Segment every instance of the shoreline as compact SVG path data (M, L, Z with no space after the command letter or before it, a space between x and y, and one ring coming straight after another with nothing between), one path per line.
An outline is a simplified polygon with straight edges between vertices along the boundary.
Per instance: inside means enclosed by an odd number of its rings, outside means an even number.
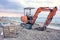
M57 30L60 30L60 24L52 23L51 23L46 27L49 28ZM35 23L35 25L39 26L43 26L44 23L42 22L38 23Z
M17 36L16 38L3 38L3 36L1 35L1 33L4 30L2 29L3 27L0 27L0 40L60 40L60 30L55 30L55 29L47 28L45 31L32 30L32 29L30 30L21 27L20 25L19 26L16 26L17 28L16 30L17 30L18 35ZM39 27L36 23L33 27ZM3 39L2 39L3 38Z

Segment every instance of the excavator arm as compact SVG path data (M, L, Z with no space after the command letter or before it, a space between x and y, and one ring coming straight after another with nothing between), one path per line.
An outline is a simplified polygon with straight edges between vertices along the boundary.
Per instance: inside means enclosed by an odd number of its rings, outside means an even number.
M33 22L34 24L38 16L41 11L50 11L52 10L48 7L42 7L38 8L33 17L32 23Z
M51 9L48 7L41 7L39 8L38 8L34 16L33 17L32 24L34 24L38 16L41 11L50 11L49 15L48 15L46 20L42 28L39 27L38 29L41 30L45 30L46 28L46 26L48 26L52 20L54 15L56 14L57 8L58 7L53 7L55 8Z
M50 11L50 12L45 23L44 24L44 25L48 25L51 21L53 17L56 13L57 9L57 7L55 7L52 9L51 9L48 7L42 7L38 8L33 17L32 23L34 24L38 16L41 11ZM48 23L48 21L49 21L49 22Z
M58 7L56 7L52 9L49 14L43 26L48 26L52 20L54 15L56 14L57 8Z

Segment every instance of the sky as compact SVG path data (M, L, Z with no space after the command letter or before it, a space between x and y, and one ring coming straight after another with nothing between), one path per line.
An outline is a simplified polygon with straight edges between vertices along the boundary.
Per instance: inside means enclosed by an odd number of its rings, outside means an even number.
M56 6L58 7L58 10L55 17L60 17L60 0L0 0L0 12L12 12L16 12L16 14L18 13L22 14L19 12L23 12L23 8L28 7L35 7L37 9L39 7L52 7L52 8ZM43 11L40 16L40 14L39 13L40 17L42 14L43 16L46 15L45 16L49 13L46 14L45 15ZM34 14L36 10L34 10L33 12ZM2 13L0 13L0 14L1 14ZM10 13L8 13L8 14L9 14ZM19 15L17 15L17 16L18 16Z

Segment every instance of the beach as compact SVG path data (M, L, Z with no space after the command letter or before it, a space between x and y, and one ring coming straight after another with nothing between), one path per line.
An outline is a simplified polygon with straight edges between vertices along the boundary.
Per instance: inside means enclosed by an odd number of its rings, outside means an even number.
M2 34L1 36L1 32L4 30L1 28L0 29L0 40L60 40L60 30L59 30L47 27L48 28L44 31L32 30L35 28L40 26L38 24L34 24L32 29L30 30L23 28L19 25L20 26L16 26L17 30L16 28L17 32L17 34L16 38L4 38ZM51 27L52 25L57 27L56 24L50 24L49 26ZM54 26L54 28L55 28L55 27Z

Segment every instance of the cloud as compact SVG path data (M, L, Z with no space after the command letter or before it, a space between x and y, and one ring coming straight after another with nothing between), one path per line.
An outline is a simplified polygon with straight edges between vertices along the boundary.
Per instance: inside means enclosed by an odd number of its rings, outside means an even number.
M49 6L48 7L60 6L60 2L59 4L60 1L58 0L0 0L0 5L1 3L4 7L5 5L5 8L14 9L20 9L22 6L22 8L25 7L41 7L41 6L45 7Z
M49 7L60 6L59 3L59 1L57 0L52 1L54 0L30 0L26 2L28 3L27 4L32 7L32 5L35 7Z
M20 13L22 14L10 12L0 12L0 17L20 17L24 14Z
M59 0L10 0L10 2L17 2L23 6L26 7L43 7L41 6L46 7L48 6L49 7L60 6L59 4Z
M3 8L12 9L18 9L26 7L49 7L60 6L60 2L59 4L60 1L58 0L53 0L55 1L51 0L0 0L0 5L3 5L5 7Z
M14 2L20 4L24 7L27 7L28 6L26 0L7 0L10 2Z
M9 9L13 9L18 10L23 6L15 2L10 2L7 0L0 0L0 5L4 6L5 7L0 7L0 8Z
M26 7L37 7L35 8L42 7L55 7L55 6L59 7L58 10L59 12L57 12L56 17L60 17L60 13L59 15L60 12L60 0L0 0L0 12L1 10L4 11L8 12L6 11L10 12L8 11L13 12L21 12L22 11L23 13L23 8ZM44 15L47 15L43 13L45 12L42 12L41 16ZM34 8L35 11L31 10L34 12L33 15L35 12L36 10ZM47 14L48 14L48 13L47 12Z
M5 7L2 5L0 5L0 8Z
M15 1L17 2L7 0L0 0L0 12L18 12L16 13L21 12L19 13L23 12L23 6L16 1L18 0Z

